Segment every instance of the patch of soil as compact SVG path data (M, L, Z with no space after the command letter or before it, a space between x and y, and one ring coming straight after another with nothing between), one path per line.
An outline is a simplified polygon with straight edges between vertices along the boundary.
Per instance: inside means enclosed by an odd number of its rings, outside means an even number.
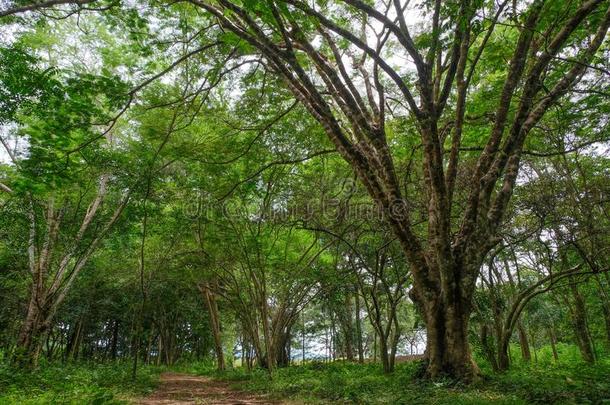
M163 373L160 378L160 385L151 395L135 402L136 404L143 405L178 404L214 405L227 404L241 405L262 404L281 404L284 402L269 399L262 395L256 395L241 391L231 388L229 383L212 379L208 377L196 376L186 374L170 373Z

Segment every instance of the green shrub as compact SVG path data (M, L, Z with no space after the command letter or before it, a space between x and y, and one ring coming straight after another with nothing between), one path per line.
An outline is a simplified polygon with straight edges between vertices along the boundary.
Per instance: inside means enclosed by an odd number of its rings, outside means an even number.
M395 372L390 375L383 375L380 364L355 364L342 362L328 363L315 362L276 370L271 378L266 371L258 369L249 373L241 368L216 374L217 378L235 382L234 388L269 394L274 397L293 398L309 403L405 404L517 404L546 403L563 404L602 403L610 398L610 358L606 357L594 365L583 364L576 347L560 344L560 362L554 362L550 348L543 347L537 351L538 362L525 363L520 361L520 353L513 352L514 365L507 373L493 374L486 366L482 367L484 375L480 381L467 386L450 381L439 381L431 382L415 378L420 367L418 363L402 363L397 365Z
M127 363L95 364L91 363L69 364L54 363L50 364L42 364L38 370L31 372L17 369L3 362L0 366L0 404L7 404L113 404L126 403L128 398L148 394L154 389L161 369L150 367L141 367L138 371L136 381L131 380L131 365Z

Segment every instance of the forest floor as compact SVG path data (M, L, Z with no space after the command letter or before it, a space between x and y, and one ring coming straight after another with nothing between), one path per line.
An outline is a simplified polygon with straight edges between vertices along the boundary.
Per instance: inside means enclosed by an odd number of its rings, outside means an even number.
M595 365L582 362L578 349L572 345L558 344L559 361L555 361L550 347L537 348L531 361L526 363L520 360L520 348L511 347L513 364L506 373L493 373L483 358L476 358L483 373L481 380L467 386L451 380L428 381L417 378L422 365L417 362L399 362L393 374L384 374L379 363L358 364L340 361L328 363L314 361L275 370L271 379L267 371L260 369L248 371L239 367L231 367L226 371L217 373L209 360L198 362L182 362L171 367L144 365L138 368L136 380L132 379L132 361L98 363L90 362L43 362L35 372L20 369L0 360L0 405L90 404L94 405L159 404L308 404L312 405L333 404L371 404L472 405L587 404L610 404L610 352L601 352Z
M208 377L177 373L168 372L161 374L159 386L150 396L136 401L135 404L144 405L177 404L177 405L188 404L214 405L229 404L240 405L263 404L281 404L282 402L272 400L263 395L250 393L233 389L227 381L221 381Z
M272 379L265 370L256 369L249 372L239 367L220 372L211 371L208 363L200 366L193 364L178 371L211 378L215 380L229 383L229 387L255 394L263 394L269 398L296 401L289 403L324 404L393 404L452 405L461 404L518 405L541 404L610 404L610 355L600 353L598 361L593 366L582 362L577 348L564 344L558 346L560 361L553 361L550 347L538 348L533 359L527 363L520 360L519 348L511 348L513 361L511 369L504 373L494 373L482 358L477 359L483 374L480 380L469 385L449 380L430 381L418 379L422 364L418 362L399 362L393 374L383 374L380 364L370 363L360 364L338 361L330 363L316 362L276 369Z

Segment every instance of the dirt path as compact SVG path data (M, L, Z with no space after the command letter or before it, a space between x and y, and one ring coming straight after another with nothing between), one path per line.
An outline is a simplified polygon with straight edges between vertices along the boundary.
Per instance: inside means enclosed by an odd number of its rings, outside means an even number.
M195 376L186 374L170 373L163 373L160 378L160 385L150 396L136 401L136 404L145 405L174 404L192 404L203 405L238 404L242 405L261 404L282 404L282 402L271 400L260 395L256 395L236 390L230 387L230 383L215 380L208 377Z

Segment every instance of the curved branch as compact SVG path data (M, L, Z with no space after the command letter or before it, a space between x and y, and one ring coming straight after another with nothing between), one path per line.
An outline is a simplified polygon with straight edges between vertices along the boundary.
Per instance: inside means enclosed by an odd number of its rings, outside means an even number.
M16 14L18 14L30 11L35 11L43 9L52 7L57 5L72 4L78 5L79 7L86 4L93 3L98 0L48 0L46 1L38 2L34 2L28 5L12 8L6 10L0 11L0 18Z

